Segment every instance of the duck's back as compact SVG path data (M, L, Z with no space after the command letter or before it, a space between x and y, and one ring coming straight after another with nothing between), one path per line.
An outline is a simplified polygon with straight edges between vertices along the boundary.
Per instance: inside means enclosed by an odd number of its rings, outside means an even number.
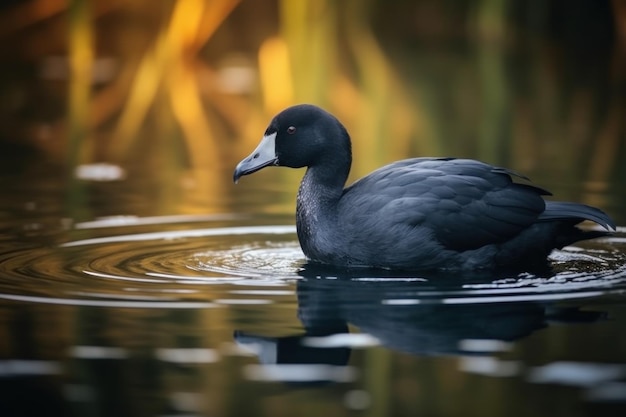
M406 226L411 228L422 227L429 228L445 248L457 250L473 249L491 243L504 241L535 222L546 205L541 195L546 192L530 185L513 183L510 172L474 160L418 158L398 162L384 167L361 179L346 189L340 201L339 212L343 221L349 223L354 222L356 228L366 229L375 234L386 233L384 227ZM409 232L403 238L409 238Z
M504 246L507 254L515 244L529 245L532 240L550 239L555 232L553 227L544 227L549 223L540 219L547 205L541 196L550 193L532 185L514 182L511 176L519 176L513 172L474 160L443 158L417 158L397 162L378 169L345 189L337 207L338 226L336 239L338 256L351 259L350 263L398 268L465 267L470 266L481 267L493 264ZM551 246L553 242L533 242L539 246ZM540 257L547 255L551 247L541 251ZM517 239L522 235L526 235L524 239Z

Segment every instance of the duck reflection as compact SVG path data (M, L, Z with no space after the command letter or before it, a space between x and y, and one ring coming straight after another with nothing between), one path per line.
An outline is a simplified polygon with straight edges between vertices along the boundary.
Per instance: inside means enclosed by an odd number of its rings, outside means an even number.
M513 301L495 296L488 300L483 297L466 297L471 292L463 288L469 283L488 283L500 278L477 273L461 277L444 273L418 276L385 271L339 269L309 264L300 273L303 279L297 282L298 314L304 329L303 334L274 338L236 331L235 338L240 345L251 347L258 356L261 364L274 370L269 373L258 367L252 377L297 382L316 382L337 380L337 376L345 377L345 373L338 373L336 367L347 365L351 349L358 346L378 344L393 350L416 355L440 355L485 356L507 348L509 344L553 323L593 322L605 318L605 313L583 310L570 302L565 306L550 302L529 300ZM361 330L357 335L349 333L349 325Z

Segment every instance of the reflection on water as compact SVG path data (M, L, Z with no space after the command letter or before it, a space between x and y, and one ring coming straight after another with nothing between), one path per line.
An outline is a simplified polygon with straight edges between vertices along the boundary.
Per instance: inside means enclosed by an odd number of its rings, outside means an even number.
M511 301L495 296L493 302L482 304L473 302L449 304L445 298L433 299L419 295L421 284L380 281L375 283L349 280L342 276L331 280L327 277L311 276L306 272L305 279L297 282L298 304L298 316L305 330L294 335L273 338L241 333L236 334L237 342L252 347L263 365L273 365L271 379L279 379L282 364L286 366L285 380L294 381L292 373L293 365L316 365L316 367L299 367L301 382L319 381L325 379L334 381L336 376L346 375L336 371L335 366L347 367L351 350L381 345L399 352L405 352L414 355L456 355L461 357L460 367L462 371L497 376L514 376L525 373L520 361L501 361L492 355L513 350L513 342L553 323L592 323L607 317L604 312L581 310L575 306L562 307L537 300L525 302ZM349 325L357 326L361 334L349 334ZM441 297L447 295L446 291L437 291ZM618 379L622 372L616 372L613 379ZM326 370L329 374L321 373L320 369Z

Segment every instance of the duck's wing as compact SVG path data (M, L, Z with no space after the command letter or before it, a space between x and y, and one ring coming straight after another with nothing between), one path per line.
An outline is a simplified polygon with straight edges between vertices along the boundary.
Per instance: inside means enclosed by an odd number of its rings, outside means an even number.
M347 219L355 228L386 230L419 230L430 229L433 235L445 248L453 250L467 250L506 241L536 222L546 206L543 198L548 192L532 185L514 182L511 177L522 177L514 172L473 160L444 158L418 158L398 162L384 167L363 178L344 190L339 209L343 212L342 219Z

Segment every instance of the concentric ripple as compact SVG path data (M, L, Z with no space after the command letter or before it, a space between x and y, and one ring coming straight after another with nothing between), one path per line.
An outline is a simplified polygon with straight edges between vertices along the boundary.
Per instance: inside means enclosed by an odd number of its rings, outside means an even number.
M358 281L370 289L372 284L392 295L384 302L391 305L431 302L458 304L552 300L626 293L626 241L622 231L612 237L598 240L586 246L566 248L551 255L555 271L545 276L523 274L511 276L476 274L452 274L443 277L424 274L397 274L387 271L316 271L307 265L296 238L294 226L288 225L212 227L171 230L180 227L180 220L168 215L161 224L158 218L135 222L143 227L149 223L153 232L131 233L133 225L81 224L76 233L93 237L71 240L56 246L42 246L25 245L0 254L0 272L4 278L0 286L0 298L21 299L26 301L101 306L196 308L210 307L220 303L262 304L281 296L293 296L296 290L293 284L295 280L350 280L352 289L358 292Z
M54 247L34 247L26 245L0 254L0 272L5 278L0 284L0 298L69 305L188 308L210 307L225 300L232 302L257 304L266 303L262 295L291 295L294 291L262 290L268 287L285 286L298 277L296 272L305 259L296 240L294 226L249 226L198 228L185 230L168 230L180 221L160 224L152 217L151 222L165 230L143 233L110 234L86 239L71 240ZM245 285L256 292L257 297L240 297L236 302L229 294L233 291L223 285ZM209 297L203 288L212 284L212 293ZM125 226L115 229L127 231L132 228ZM97 221L93 230L103 228ZM81 224L80 230L86 230L85 224Z
M75 268L83 268L82 272L94 276L144 280L168 281L186 281L212 283L244 278L265 278L270 279L293 278L298 266L305 259L294 237L295 229L290 226L252 226L248 227L215 228L122 235L74 241L61 246L76 251L98 252L107 250L91 260L88 265L76 265Z

